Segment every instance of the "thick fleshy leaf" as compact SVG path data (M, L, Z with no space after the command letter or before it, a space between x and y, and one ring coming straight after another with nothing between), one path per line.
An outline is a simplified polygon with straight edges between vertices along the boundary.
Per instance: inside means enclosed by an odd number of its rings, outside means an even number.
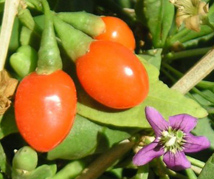
M208 160L202 170L199 176L198 175L198 179L213 179L214 173L214 169L213 171L214 165L214 154L212 154L212 155Z
M68 135L62 143L54 149L49 152L47 156L49 160L60 159L79 159L94 153L100 153L105 151L109 149L112 145L130 137L131 136L128 132L99 125L77 114L76 116L74 125L72 129Z
M172 128L175 129L179 130L179 129L186 133L188 133L195 127L197 123L197 119L196 118L186 114L180 114L178 115L177 115L169 117L169 123Z
M86 166L84 165L86 165L83 161L79 160L73 160L75 161L71 161L67 164L54 175L51 179L70 179L75 178L79 175L80 175L82 171L83 171Z
M8 165L7 164L7 160L6 155L4 151L3 147L0 142L0 167L2 171L2 172L6 172Z
M144 165L146 164L155 158L160 156L164 154L164 149L157 144L159 143L154 143L154 142L144 147L136 154L135 155L133 158L133 163L138 166Z
M136 174L134 178L133 176L133 179L148 179L149 177L150 169L149 165L142 165L144 166L139 166Z
M143 24L147 26L150 32L152 38L153 46L156 47L162 47L164 44L167 37L173 21L174 9L173 5L168 1L162 0L138 0L135 7L135 11L137 16L137 19L141 21Z
M174 154L171 152L167 152L166 154L165 152L163 159L168 168L173 170L177 171L189 168L191 165L190 163L187 159L184 153L185 152L178 152L175 154Z
M48 178L52 178L53 176L56 172L56 165L52 164L54 165L49 165L43 164L45 165L42 165L38 167L34 170L32 172L30 175L31 176L26 177L29 179L41 179Z
M145 109L146 117L148 121L152 127L156 135L156 136L160 136L162 131L167 129L169 126L168 122L166 121L165 120L162 116L157 110L152 107L146 107Z
M3 116L1 120L0 127L0 139L4 138L5 137L10 134L18 132L17 126L16 125L14 113L14 109L12 105L6 112Z
M148 62L153 65L154 65L159 71L161 67L162 55L162 49L160 48L156 49L154 49L148 50L144 52L143 53L138 55L139 56L142 58L143 58Z
M202 136L195 136L191 134L187 134L186 138L186 142L184 146L184 152L189 153L196 152L206 149L210 147L210 142L206 137Z

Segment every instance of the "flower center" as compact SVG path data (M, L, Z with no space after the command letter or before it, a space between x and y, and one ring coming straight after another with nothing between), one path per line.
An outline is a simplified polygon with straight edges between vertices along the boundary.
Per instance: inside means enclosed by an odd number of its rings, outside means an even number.
M183 146L185 143L186 142L185 137L185 133L183 131L179 130L172 129L172 127L170 127L166 130L162 131L159 142L160 142L160 143L164 148L165 152L171 151L169 152L176 153L177 151L181 151L183 150Z

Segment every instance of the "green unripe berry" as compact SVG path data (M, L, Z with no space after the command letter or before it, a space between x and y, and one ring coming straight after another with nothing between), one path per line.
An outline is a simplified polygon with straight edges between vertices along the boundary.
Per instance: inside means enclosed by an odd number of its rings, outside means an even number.
M30 72L34 71L37 65L37 61L38 57L37 52L32 47L28 45L25 45L18 48L17 52L12 55L11 54L10 60L10 64L16 73L22 78L29 74Z
M37 165L38 159L37 152L30 147L26 146L23 147L16 152L12 162L13 168L14 169L18 169L27 171L31 171L35 169Z
M104 32L106 27L104 22L101 18L100 16L97 16L93 14L82 11L78 11L80 12L65 12L57 13L56 15L65 22L71 25L75 28L93 37L95 37L99 35Z

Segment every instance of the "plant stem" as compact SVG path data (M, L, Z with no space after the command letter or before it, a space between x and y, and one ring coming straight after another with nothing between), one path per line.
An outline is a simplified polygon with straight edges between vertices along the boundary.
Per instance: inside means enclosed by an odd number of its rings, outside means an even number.
M181 51L179 52L171 53L167 54L164 58L166 60L171 60L169 61L176 60L183 58L191 57L196 56L203 55L212 48L210 47L205 47L203 48L193 49Z
M113 147L108 151L104 153L99 157L91 164L86 168L85 169L80 176L75 179L95 179L99 177L102 173L106 171L106 169L110 167L112 165L119 159L134 146L135 143L132 141L126 140L118 144Z
M201 81L204 78L214 69L214 49L213 49L207 53L198 63L194 66L179 80L174 84L171 88L181 92L183 94L185 94Z
M5 2L3 18L1 31L0 38L0 70L1 72L4 68L5 63L9 45L12 31L15 17L16 17L18 11L18 7L20 0L6 0Z
M172 76L169 72L164 69L161 69L162 72L174 83L177 81L175 77Z
M190 167L189 169L187 169L185 170L189 179L197 179L197 177L194 172Z
M201 173L202 169L202 168L192 165L191 168L195 173L199 175Z
M161 158L157 158L157 163L159 166L157 173L158 171L159 173L159 175L162 176L168 175L174 177L174 178L183 179L187 179L189 178L181 174L167 168L166 167L163 161L162 156Z
M192 164L201 168L203 168L205 164L205 163L201 161L196 159L189 156L186 156L187 158L191 163Z
M186 28L183 29L176 34L167 41L167 47L169 47L173 44L178 41L180 42L180 39L183 37L187 36L187 34L188 34L190 30Z

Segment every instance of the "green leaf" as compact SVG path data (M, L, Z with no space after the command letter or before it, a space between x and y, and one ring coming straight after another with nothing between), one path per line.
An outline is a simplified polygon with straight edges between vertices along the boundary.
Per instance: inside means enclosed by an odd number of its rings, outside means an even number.
M138 0L136 4L135 10L137 17L137 19L141 21L143 24L147 26L151 34L153 44L155 48L159 47L163 47L164 45L173 21L174 15L174 7L169 1L163 0Z
M147 179L149 175L149 166L148 165L144 165L139 167L138 168L137 174L131 179Z
M213 179L214 173L214 169L213 171L214 165L214 153L208 160L206 163L199 176L198 179Z
M147 62L139 56L139 58L145 66L149 76L150 86L150 90L148 96L144 102L137 106L126 110L115 110L102 106L87 95L83 90L79 90L79 94L78 113L83 116L90 119L100 123L108 124L116 126L125 127L151 128L147 121L145 115L144 110L146 106L151 106L155 108L160 111L166 120L170 116L182 113L186 113L194 116L200 118L207 116L207 111L204 109L195 101L186 97L180 93L176 91L171 89L166 85L158 79L159 73L158 69L152 65Z
M1 172L4 172L5 173L7 169L7 159L3 148L0 142L0 168Z
M77 104L78 112L79 114L92 120L96 122L99 122L103 124L108 124L116 126L125 127L141 127L145 128L149 127L149 125L144 116L144 108L143 104L137 106L133 108L131 108L127 110L116 110L110 109L104 106L102 106L95 101L91 98L83 91L79 91L80 95L78 105Z
M57 173L56 172L56 176L55 174L52 179L69 179L77 177L85 167L85 164L83 162L76 160L78 161L72 161L69 163L64 167Z
M139 56L144 59L148 62L153 65L158 69L160 70L161 63L162 59L161 57L162 49L154 49L150 50L146 51L147 52L139 55Z
M2 173L0 173L0 179L5 179Z
M201 25L201 29L200 32L193 31L189 29L185 28L181 28L176 34L172 36L167 39L166 46L171 47L175 49L184 48L188 47L193 46L193 45L197 47L199 45L199 41L200 42L206 41L212 38L214 33L213 32L212 28L209 28L211 27L205 25Z
M42 165L35 169L30 175L27 179L45 179L52 178L55 173L54 174L53 168L56 168L56 166L51 166L45 164L43 165Z
M5 0L0 0L0 12L2 13L4 10L4 6Z
M47 156L49 160L53 160L58 158L65 159L77 159L82 158L90 154L101 152L108 149L109 148L114 144L123 140L130 137L129 133L114 129L112 129L98 125L77 114L76 116L74 125L68 136L66 138L61 144L54 149L52 151L48 152L48 156Z
M14 133L18 132L18 131L15 120L14 112L14 108L12 107L10 107L6 112L3 117L0 124L0 139L1 139L8 135L12 133Z
M20 31L19 33L20 28L20 24L17 17L16 19L15 17L15 19L12 32L10 40L9 49L11 51L15 51L19 46L20 45L19 38L20 34L19 36ZM1 6L0 4L0 8L1 10Z
M208 20L211 25L214 25L214 5L213 3L209 9L208 16Z
M207 115L207 111L200 106L197 102L184 96L180 93L177 91L171 89L161 81L158 81L158 82L154 84L153 88L151 88L150 93L151 94L147 99L145 102L147 106L152 106L156 108L165 118L166 119L170 116L182 113L186 113L193 116L200 118L204 117Z
M78 115L76 115L75 122L73 127L69 134L63 142L57 147L48 153L48 159L52 160L57 158L66 159L77 159L88 155L94 152L96 148L97 144L98 137L98 133L101 132L102 128L101 126L97 125L82 117Z

